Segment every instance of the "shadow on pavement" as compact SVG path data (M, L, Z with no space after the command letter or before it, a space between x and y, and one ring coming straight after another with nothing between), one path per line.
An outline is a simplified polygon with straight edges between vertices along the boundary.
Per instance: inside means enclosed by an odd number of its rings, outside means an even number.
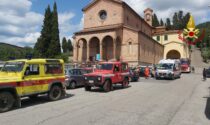
M111 91L117 91L127 89L131 87L131 85L130 85L126 88L122 88L122 86L120 85L115 85L114 87L113 85L113 90ZM108 93L104 91L103 88L97 87L93 89L92 88L91 92L106 93Z
M209 121L210 119L210 97L207 98L207 99L205 111L205 114Z
M32 106L43 104L48 103L53 101L49 101L48 97L45 95L41 95L43 96L40 96L34 99L27 98L27 97L21 100L21 104L22 104L21 108L15 108L12 110L10 111L17 110L22 108L26 108ZM61 100L69 98L75 96L72 94L65 94L67 95L63 98Z

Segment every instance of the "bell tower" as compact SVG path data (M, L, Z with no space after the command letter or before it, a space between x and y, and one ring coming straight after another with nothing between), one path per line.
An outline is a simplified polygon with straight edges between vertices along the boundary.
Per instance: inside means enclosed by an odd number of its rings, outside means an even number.
M151 26L152 26L152 22L153 10L149 8L148 8L144 10L144 20Z

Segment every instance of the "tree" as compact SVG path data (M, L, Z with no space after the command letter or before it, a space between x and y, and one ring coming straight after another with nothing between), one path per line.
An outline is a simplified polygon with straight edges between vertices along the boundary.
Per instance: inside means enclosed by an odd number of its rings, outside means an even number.
M166 28L169 30L173 29L172 28L170 18L167 18L166 21Z
M68 51L68 44L66 38L64 37L62 41L62 45L63 53L67 53Z
M36 56L41 57L47 57L49 56L48 53L49 44L51 40L51 32L52 22L51 24L52 16L50 6L48 5L47 9L45 11L45 15L42 28L41 32L41 36L38 39L36 43L34 48L35 50Z
M160 21L160 26L164 26L164 23L162 19Z
M152 18L153 18L152 21L152 26L155 27L161 26L160 25L160 24L156 14L154 14Z
M178 30L179 29L178 18L178 14L176 13L174 13L173 20L173 28L174 30Z
M69 38L68 43L68 48L69 52L73 52L73 46L71 40Z
M51 36L51 41L49 46L48 53L49 57L55 58L54 57L61 54L61 47L60 43L59 30L58 18L57 7L56 2L55 2L53 7L52 18L52 30L50 34Z
M190 13L187 13L183 18L183 27L186 28L187 26L187 24L190 18Z

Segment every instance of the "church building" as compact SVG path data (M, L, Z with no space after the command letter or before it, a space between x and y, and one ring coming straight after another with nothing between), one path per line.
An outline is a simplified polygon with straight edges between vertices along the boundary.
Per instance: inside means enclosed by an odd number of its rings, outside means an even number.
M74 58L74 62L81 63L91 62L97 60L101 61L114 60L120 60L128 62L130 64L134 65L141 64L139 65L158 64L159 60L163 59L164 51L164 46L159 42L153 39L153 32L154 28L152 26L152 15L153 11L149 8L144 11L144 19L137 13L126 3L120 0L94 0L81 10L84 12L84 26L82 30L75 33L73 39L74 37L74 53L73 51Z

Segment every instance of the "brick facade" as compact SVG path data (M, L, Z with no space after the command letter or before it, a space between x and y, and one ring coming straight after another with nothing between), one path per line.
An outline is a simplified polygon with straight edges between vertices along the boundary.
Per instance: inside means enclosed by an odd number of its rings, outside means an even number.
M163 58L163 53L164 47L159 43L152 39L152 34L153 28L142 18L130 7L124 2L120 0L95 0L92 2L83 9L84 15L84 26L83 30L75 33L74 40L74 62L86 62L93 61L96 54L101 54L101 61L106 60L110 60L114 59L116 60L120 59L128 62L131 64L156 64L159 60ZM144 12L147 13L152 10L148 9Z

